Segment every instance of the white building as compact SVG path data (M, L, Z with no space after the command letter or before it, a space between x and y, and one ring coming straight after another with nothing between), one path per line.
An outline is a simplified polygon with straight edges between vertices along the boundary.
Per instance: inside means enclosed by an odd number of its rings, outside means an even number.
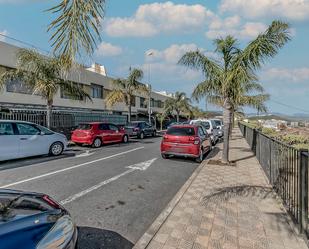
M92 68L81 68L69 76L70 80L82 85L92 98L93 102L89 101L83 101L73 100L60 91L57 94L54 99L54 110L58 112L84 112L88 114L91 113L104 113L122 115L126 115L128 114L126 106L122 102L112 107L105 106L105 98L113 87L112 80L114 79L107 76L105 67L98 64L93 64ZM21 82L15 82L6 85L0 95L0 106L2 109L17 110L45 110L46 103L39 95L33 95ZM13 45L0 41L0 74L8 68L16 68L16 54L19 48ZM148 114L147 104L148 102L147 97L137 93L133 101L132 111L133 119L139 115L146 117ZM171 96L167 94L153 91L151 94L151 107L152 113L159 113L163 111L164 101Z

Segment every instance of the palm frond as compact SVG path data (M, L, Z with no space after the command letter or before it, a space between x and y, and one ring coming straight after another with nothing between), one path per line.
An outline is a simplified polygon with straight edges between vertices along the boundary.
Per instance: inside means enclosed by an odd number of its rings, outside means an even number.
M50 40L52 42L53 50L55 54L65 58L69 62L75 59L76 55L80 55L84 52L89 55L93 53L97 45L97 42L101 40L99 29L100 28L100 24L104 14L104 10L105 0L62 0L59 4L47 10L51 13L59 15L50 24L48 28L48 32L52 32Z
M90 100L92 103L92 99L90 95L86 92L82 86L78 85L75 83L70 81L60 80L59 81L59 85L62 90L73 99L78 100Z
M253 108L259 111L263 112L267 112L267 107L265 104L266 101L269 100L270 97L269 94L257 94L259 95L249 96L242 96L241 101L240 100L239 106L248 106Z
M105 102L107 106L111 107L115 105L117 103L125 102L126 101L126 97L123 91L118 89L115 89L111 91L107 96Z

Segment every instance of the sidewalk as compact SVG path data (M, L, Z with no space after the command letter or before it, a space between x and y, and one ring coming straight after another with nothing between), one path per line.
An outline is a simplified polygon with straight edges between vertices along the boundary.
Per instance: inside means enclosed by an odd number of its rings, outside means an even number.
M245 249L253 248L258 249L308 249L303 239L294 232L289 219L282 206L280 201L272 191L260 166L238 129L234 129L230 147L230 159L236 161L236 167L230 166L221 166L204 163L201 169L193 181L157 232L150 228L150 232L144 235L134 248L139 249L144 248L145 241L149 240L149 233L154 235L146 248L151 249ZM220 152L214 159L220 158Z

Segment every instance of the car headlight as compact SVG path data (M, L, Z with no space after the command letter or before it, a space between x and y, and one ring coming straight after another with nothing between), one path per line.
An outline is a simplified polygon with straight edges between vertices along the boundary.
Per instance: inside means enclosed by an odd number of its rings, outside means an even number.
M52 228L47 234L39 243L36 248L39 249L61 249L65 248L72 238L74 234L75 226L70 216L66 215L65 215L58 220Z

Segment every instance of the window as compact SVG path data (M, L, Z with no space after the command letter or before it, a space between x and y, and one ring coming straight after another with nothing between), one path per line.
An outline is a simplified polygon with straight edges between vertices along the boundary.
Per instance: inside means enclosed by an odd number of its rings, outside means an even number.
M150 102L151 107L154 107L154 102L155 102L153 98L151 98L151 104Z
M119 128L117 126L110 124L109 127L109 129L115 131L119 131Z
M107 124L100 124L99 127L100 130L110 130L109 125Z
M200 137L204 137L205 135L204 130L200 127L198 127L198 132Z
M17 128L19 132L20 135L36 135L40 134L40 130L37 128L29 124L17 123Z
M172 127L167 130L166 134L170 135L181 136L193 136L195 135L195 131L194 128L188 127Z
M134 107L136 106L136 96L132 96L131 99L131 106Z
M14 135L14 131L13 127L11 123L0 123L0 136L3 135Z
M38 127L41 131L42 132L46 135L51 135L55 133L53 132L47 128L39 125L37 125L37 129Z
M89 130L93 127L92 126L91 124L79 124L78 128L76 129L83 130Z
M147 103L146 98L140 97L140 108L147 108Z
M202 122L202 124L207 130L210 129L210 125L209 122Z
M95 84L91 84L91 97L94 98L102 99L103 97L103 86Z
M6 91L9 92L16 93L29 94L33 94L33 88L23 82L19 80L13 80L6 83Z
M63 89L60 89L60 92L61 98L65 99L69 99L82 101L83 99L83 97L78 98L71 96L68 92ZM82 84L74 83L82 89L84 88L84 85Z

